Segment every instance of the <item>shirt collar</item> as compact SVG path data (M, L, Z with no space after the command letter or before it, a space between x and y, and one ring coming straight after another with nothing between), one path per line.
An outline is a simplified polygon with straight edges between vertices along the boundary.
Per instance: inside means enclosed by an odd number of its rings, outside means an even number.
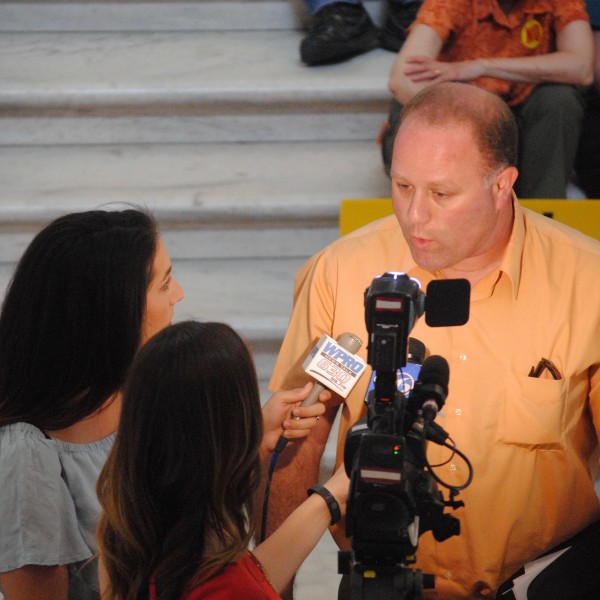
M503 256L500 266L500 272L506 275L512 284L513 299L517 299L521 274L522 257L525 240L525 220L523 211L514 191L512 193L513 215L514 215L511 235Z

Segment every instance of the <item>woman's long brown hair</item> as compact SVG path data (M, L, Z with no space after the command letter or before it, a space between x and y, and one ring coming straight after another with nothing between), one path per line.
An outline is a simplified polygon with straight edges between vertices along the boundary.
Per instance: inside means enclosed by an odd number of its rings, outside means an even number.
M97 491L103 510L98 527L98 547L110 580L112 594L123 600L147 599L150 576L156 577L158 600L177 600L189 587L208 579L245 553L254 531L249 519L253 512L253 496L260 478L258 452L262 437L262 419L259 394L254 365L246 344L228 325L187 321L171 326L154 336L140 351L132 365L124 391L121 419L115 444L98 482Z

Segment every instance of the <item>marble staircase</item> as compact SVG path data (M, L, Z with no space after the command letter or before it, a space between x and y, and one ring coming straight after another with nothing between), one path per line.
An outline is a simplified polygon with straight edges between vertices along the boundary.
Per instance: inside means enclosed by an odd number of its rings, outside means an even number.
M309 69L299 61L298 49L307 15L301 0L37 0L3 1L0 5L0 290L4 290L16 261L35 232L50 219L66 212L93 208L109 203L134 203L150 208L158 219L186 298L178 305L177 318L227 321L249 340L255 354L263 396L291 309L293 273L307 257L338 236L337 223L340 198L387 196L389 183L381 168L380 150L375 141L385 117L388 100L386 80L394 55L379 49L344 63ZM323 600L337 596L336 547L326 535L297 576L296 600ZM330 471L334 450L330 443L323 462L323 472ZM366 6L377 21L381 3L374 0Z
M263 390L289 315L293 273L305 258L336 237L339 199L387 195L388 187L375 140L385 117L387 102L386 77L394 55L379 49L342 64L307 69L299 60L298 47L306 14L303 5L290 0L101 1L26 1L0 3L0 179L1 279L3 283L31 234L43 223L63 212L91 208L107 203L134 203L150 207L159 219L178 274L187 294L177 317L225 320L245 334L255 348ZM377 19L377 3L368 6Z

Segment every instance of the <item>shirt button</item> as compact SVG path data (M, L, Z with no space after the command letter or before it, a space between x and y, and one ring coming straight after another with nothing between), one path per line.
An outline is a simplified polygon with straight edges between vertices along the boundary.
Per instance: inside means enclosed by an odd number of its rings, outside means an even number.
M453 575L453 573L449 571L448 570L445 574L444 572L444 578L448 580L452 579Z
M455 472L457 468L455 464L451 464L449 465L449 469L451 472Z
M462 409L458 408L456 410L455 408L455 412L454 410L456 416L461 416L462 414Z
M467 359L467 355L465 353L461 353L459 356L459 359L462 361L466 361Z

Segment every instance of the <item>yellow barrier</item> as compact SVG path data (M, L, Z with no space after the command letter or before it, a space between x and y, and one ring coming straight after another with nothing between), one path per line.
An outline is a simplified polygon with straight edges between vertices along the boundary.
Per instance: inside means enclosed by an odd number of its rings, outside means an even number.
M521 205L546 215L600 240L600 200L541 200L520 200ZM390 198L378 198L376 199L346 199L341 201L339 224L340 235L344 235L355 229L372 221L393 213L392 205Z

